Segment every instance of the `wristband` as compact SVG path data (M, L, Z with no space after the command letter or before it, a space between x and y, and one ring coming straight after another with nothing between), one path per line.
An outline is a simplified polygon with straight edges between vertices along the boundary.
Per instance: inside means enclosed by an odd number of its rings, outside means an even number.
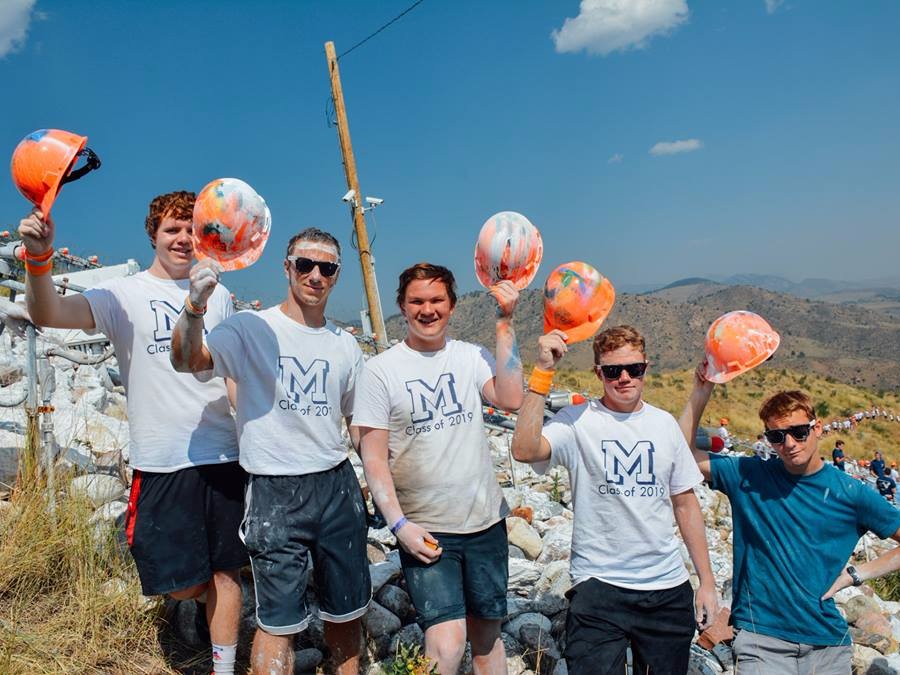
M207 311L207 307L205 306L201 309L197 308L190 300L189 296L185 298L184 305L185 311L190 315L196 318L201 318L205 315Z
M528 389L532 392L545 396L550 392L552 380L554 375L554 371L549 371L534 367L530 376L528 383Z
M51 248L41 254L33 255L25 248L25 259L32 262L37 263L42 263L50 260L54 254L54 250L51 246Z
M390 531L395 537L397 533L408 521L405 516L401 516L401 518L395 522L393 526L391 526Z
M34 263L27 259L25 261L25 265L26 272L32 276L42 276L52 272L52 261L48 260L47 262L39 263Z

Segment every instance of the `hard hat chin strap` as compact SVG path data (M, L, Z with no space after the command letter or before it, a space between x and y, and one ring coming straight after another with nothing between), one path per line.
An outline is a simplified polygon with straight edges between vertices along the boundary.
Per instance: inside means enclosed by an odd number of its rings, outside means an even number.
M98 169L101 165L101 159L89 148L85 148L75 156L85 157L85 164L81 167L73 170L60 181L60 186L77 180L93 170Z

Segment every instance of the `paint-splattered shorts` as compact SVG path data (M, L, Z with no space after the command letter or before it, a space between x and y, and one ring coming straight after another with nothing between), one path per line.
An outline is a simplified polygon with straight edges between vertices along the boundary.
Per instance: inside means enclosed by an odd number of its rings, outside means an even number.
M348 459L330 470L297 476L273 476L251 475L246 495L246 510L240 533L250 555L255 588L257 624L266 632L276 635L290 635L304 630L309 622L306 594L311 562L321 619L335 623L350 621L364 614L372 597L366 547L367 540L366 511L359 484Z
M435 563L425 564L401 549L401 560L409 594L416 609L417 621L424 630L436 624L469 616L485 619L505 619L507 612L506 597L508 578L508 547L505 520L501 521L481 532L466 534L432 533L444 551Z
M227 463L189 467L168 473L147 472L135 469L125 522L127 540L138 570L143 594L148 595L164 594L184 590L209 580L213 572L240 568L247 564L247 551L237 536L244 503L243 498L247 475L236 461Z

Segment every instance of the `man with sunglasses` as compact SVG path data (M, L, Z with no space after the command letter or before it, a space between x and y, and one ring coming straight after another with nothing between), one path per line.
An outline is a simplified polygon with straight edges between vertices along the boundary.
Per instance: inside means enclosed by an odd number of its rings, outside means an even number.
M250 475L241 535L250 554L255 589L257 629L251 656L252 672L279 675L293 674L293 636L307 627L310 618L305 599L311 557L319 604L318 613L325 623L325 638L336 673L358 673L361 642L360 619L367 610L371 596L366 547L365 504L341 434L342 417L349 426L356 380L364 362L356 339L327 320L324 312L340 268L340 244L330 233L310 227L291 238L283 266L289 290L283 303L258 312L241 312L215 327L203 342L203 325L207 299L216 287L220 270L214 262L203 261L191 271L190 295L173 334L171 361L177 370L226 377L237 382L236 412L241 464Z
M631 326L619 326L599 332L593 343L595 369L605 388L601 399L566 407L542 428L545 399L554 369L567 350L566 335L557 329L539 338L537 360L513 435L512 450L515 460L539 464L538 471L561 465L568 469L573 493L574 525L572 540L570 605L567 617L565 656L570 674L623 673L629 642L634 655L634 673L683 674L688 670L690 646L697 624L703 631L717 615L717 597L708 554L703 518L693 488L703 481L675 419L668 413L641 400L647 364L645 339ZM672 526L674 517L701 582L695 598Z
M711 487L728 495L732 507L734 550L732 621L738 631L733 647L741 674L764 675L801 672L822 675L850 673L852 650L848 626L831 598L839 590L900 569L900 547L858 567L847 564L861 535L868 531L900 542L900 513L866 485L843 472L828 470L817 449L822 430L809 397L801 391L784 391L767 398L759 410L765 436L779 456L764 463L755 457L723 457L692 449L698 466ZM694 388L679 422L688 438L695 431L715 385L704 378L704 363L696 369Z

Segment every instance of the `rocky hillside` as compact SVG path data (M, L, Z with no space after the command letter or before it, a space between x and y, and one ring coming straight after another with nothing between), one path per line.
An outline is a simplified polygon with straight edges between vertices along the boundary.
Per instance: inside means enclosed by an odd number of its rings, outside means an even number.
M751 310L765 317L782 336L782 344L774 358L764 368L788 368L829 376L840 381L863 386L873 390L895 390L900 388L900 320L888 314L854 306L848 306L805 299L748 286L728 286L681 302L652 294L620 294L605 325L632 324L645 334L650 358L660 370L687 368L701 358L705 332L710 323L723 312L739 309ZM489 345L494 343L492 300L484 293L474 293L461 297L451 322L451 332L455 337ZM533 289L524 292L516 313L516 327L523 356L527 361L533 357L537 337L543 332L541 290ZM592 359L590 342L574 345L567 360L570 366L588 368ZM406 333L402 317L394 316L387 322L390 338L400 338Z

